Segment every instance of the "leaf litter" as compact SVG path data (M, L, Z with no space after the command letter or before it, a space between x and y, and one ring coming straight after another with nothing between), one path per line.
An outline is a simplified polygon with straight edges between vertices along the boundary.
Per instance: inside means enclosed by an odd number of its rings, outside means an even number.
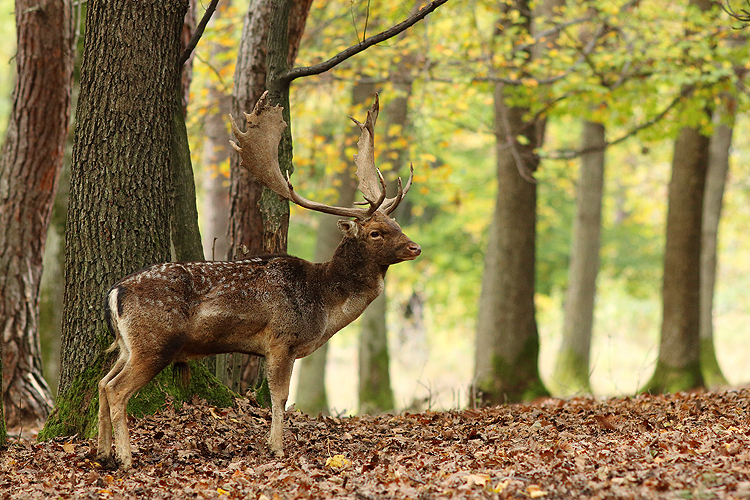
M519 498L565 499L574 498L650 499L673 498L750 498L750 388L716 393L699 392L596 400L592 398L547 399L534 404L522 404L476 409L338 418L325 416L310 417L294 411L285 412L285 458L277 459L267 450L266 441L271 419L269 410L253 407L248 399L239 399L234 409L215 408L198 399L177 409L171 405L158 414L128 421L134 450L134 467L131 471L105 470L95 461L96 439L60 438L40 443L13 436L0 457L0 496L5 499L66 498L107 499L154 498L254 498L264 500L322 498L378 499L383 498Z

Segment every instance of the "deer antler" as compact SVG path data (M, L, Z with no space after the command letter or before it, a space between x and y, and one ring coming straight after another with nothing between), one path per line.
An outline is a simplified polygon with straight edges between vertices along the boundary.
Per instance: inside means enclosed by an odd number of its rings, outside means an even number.
M362 131L358 144L358 153L354 156L359 182L359 189L365 198L368 208L349 208L329 206L306 199L295 192L289 177L284 179L278 161L278 147L282 133L287 125L282 118L282 108L278 106L269 106L266 91L259 100L251 114L244 113L247 123L247 132L241 132L231 114L230 119L233 132L239 143L230 141L235 150L240 154L241 164L246 168L262 183L279 195L307 209L340 216L367 219L378 209L388 215L396 208L411 185L413 174L413 167L406 187L402 190L400 177L398 195L394 198L387 199L384 178L374 163L374 127L379 111L378 95L363 124L352 118Z

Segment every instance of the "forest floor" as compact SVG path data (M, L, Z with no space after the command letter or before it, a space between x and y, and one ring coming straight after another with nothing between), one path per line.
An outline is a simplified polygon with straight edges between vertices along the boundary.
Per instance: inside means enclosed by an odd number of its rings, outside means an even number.
M328 417L313 418L294 411L286 412L285 457L278 461L265 448L271 418L268 410L253 408L245 398L229 409L214 408L199 401L129 422L134 450L134 468L129 471L105 471L95 460L95 439L60 439L39 443L14 437L0 456L0 499L71 498L101 499L120 498L250 498L268 500L295 498L346 498L363 500L389 498L533 498L556 499L585 498L696 498L750 498L750 388L716 393L698 393L596 400L591 398L549 399L533 405L511 405L473 410L340 418Z

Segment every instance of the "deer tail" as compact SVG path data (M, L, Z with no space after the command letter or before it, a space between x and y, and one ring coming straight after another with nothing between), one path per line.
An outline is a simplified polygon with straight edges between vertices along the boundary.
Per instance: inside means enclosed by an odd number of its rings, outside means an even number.
M114 351L119 347L121 347L122 338L118 326L121 307L120 293L122 289L116 286L111 288L107 295L105 307L105 318L110 332L114 336L114 340L105 352L108 354Z

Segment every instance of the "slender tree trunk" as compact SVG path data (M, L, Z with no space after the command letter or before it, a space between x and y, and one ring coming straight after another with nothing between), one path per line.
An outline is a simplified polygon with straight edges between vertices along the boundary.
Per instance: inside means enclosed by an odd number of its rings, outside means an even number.
M170 192L171 196L171 211L170 216L171 238L176 261L203 261L204 257L202 244L198 221L194 175L190 155L190 150L184 112L182 105L183 88L178 88L174 93L172 113L172 136L170 160L171 178Z
M170 218L171 236L175 259L179 261L200 261L204 259L198 219L195 184L186 124L185 120L189 95L189 88L192 77L192 54L180 70L180 83L174 95L172 118L173 129L170 159L171 181L171 211ZM195 0L189 0L188 9L184 21L181 34L180 53L184 51L195 29L196 19Z
M359 414L376 414L393 411L395 407L394 395L391 386L389 367L390 363L388 350L386 316L386 294L385 290L366 308L371 313L363 315L363 322L359 345Z
M539 161L532 151L536 146L535 126L522 120L528 110L521 108L506 108L504 92L499 87L495 92L495 106L497 134L497 167L498 189L493 218L491 223L480 297L475 362L475 397L478 404L500 404L510 401L528 400L546 393L539 377L538 368L539 337L535 317L534 294L535 266L536 185L520 176L515 159L508 149L505 137L527 137L526 146L516 142L515 146L527 169L533 171Z
M62 362L57 404L40 437L44 438L75 433L87 437L95 432L98 397L97 382L113 357L103 352L112 340L104 320L104 297L111 284L128 274L147 265L169 260L170 162L174 100L179 84L179 39L187 4L184 0L153 2L144 0L117 4L101 1L89 1L71 175L70 205L66 233L66 280L62 343ZM163 373L132 400L128 410L137 414L153 411L163 404L166 391L182 401L195 392L222 405L231 401L225 392L205 378L207 373L194 363L193 381L187 391L177 388L171 376Z
M563 337L553 378L563 395L570 395L581 392L591 393L589 378L590 352L593 325L596 284L599 267L599 258L605 153L603 149L582 155L581 168L577 186L576 216L574 220L568 283L564 306L564 316ZM582 149L602 147L605 141L605 130L603 124L585 121L582 136Z
M314 415L320 413L328 415L329 410L325 383L326 379L326 362L328 347L326 343L309 356L299 360L299 370L296 400L296 407L306 413ZM338 185L338 198L334 204L340 206L350 206L354 203L357 192L357 182L354 176L351 166L353 159L345 154L349 146L354 147L357 137L350 134L344 134L344 140L341 146L341 161L345 166L336 176L334 184ZM330 260L342 237L337 224L339 217L320 213L320 222L317 234L315 254L315 262L324 262ZM356 82L352 88L352 109L359 109L362 104L370 100L375 92L375 84Z
M286 231L282 226L271 228L264 225L260 209L263 188L244 168L240 167L238 155L233 153L230 158L230 188L229 259L233 260L270 251L286 251L285 235ZM250 113L266 87L268 75L268 56L269 30L271 26L272 0L251 0L245 20L235 73L235 85L233 90L232 113L241 129L245 127L244 111ZM285 45L288 66L293 65L312 0L295 0L288 16L288 41ZM240 385L242 392L258 384L260 361L256 356L242 356L242 372ZM265 196L272 198L276 194L270 193ZM274 243L274 235L280 235ZM288 114L288 103L285 107Z
M229 254L229 246L227 240L227 235L229 228L229 186L228 170L224 170L230 159L229 142L230 138L226 126L226 117L231 111L231 95L226 94L217 88L213 87L208 90L215 105L215 110L207 115L204 122L204 133L202 162L203 166L203 181L204 201L202 209L204 223L203 238L204 253L209 260L223 260Z
M700 362L704 379L709 389L729 385L717 361L713 337L713 306L717 267L718 230L722 208L724 191L729 167L729 151L731 146L734 124L734 115L728 106L723 106L715 113L714 120L715 129L709 144L709 155L702 220L702 234L700 291ZM732 108L735 103L730 101Z
M390 379L390 359L388 347L388 333L386 317L387 309L387 295L385 291L364 311L359 343L359 414L375 414L395 410L395 401ZM409 124L409 99L411 95L413 82L412 71L415 58L413 54L404 54L400 60L392 69L389 79L391 83L391 92L383 107L382 120L385 151L379 155L381 167L390 162L390 170L385 173L390 179L391 193L395 191L395 178L403 164L406 154L402 139L408 134ZM408 203L402 203L394 215L397 220L402 220L402 215L408 212ZM398 132L393 136L389 135L392 130Z
M41 4L35 1L17 0L15 6L17 33L17 81L14 93L14 102L0 159L0 269L0 322L2 326L3 392L6 419L9 425L14 426L40 422L46 418L52 406L49 387L43 377L39 341L39 311L42 258L55 194L61 170L68 130L74 55L71 9L69 0L54 0Z

